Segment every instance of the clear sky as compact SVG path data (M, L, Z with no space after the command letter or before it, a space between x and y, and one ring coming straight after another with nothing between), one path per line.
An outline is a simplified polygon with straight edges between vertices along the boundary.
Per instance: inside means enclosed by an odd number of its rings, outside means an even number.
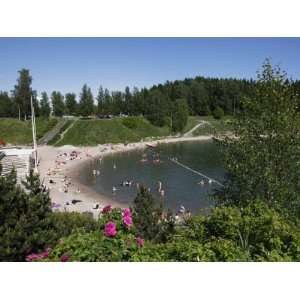
M278 64L288 72L289 77L300 80L300 38L0 38L0 90L12 90L18 75L17 71L23 68L29 68L33 78L33 88L39 92L58 90L64 93L69 92L79 93L83 84L87 83L95 94L100 84L109 90L119 89L123 90L125 86L148 87L154 84L195 76L255 78L257 71L266 57L271 58L273 63Z

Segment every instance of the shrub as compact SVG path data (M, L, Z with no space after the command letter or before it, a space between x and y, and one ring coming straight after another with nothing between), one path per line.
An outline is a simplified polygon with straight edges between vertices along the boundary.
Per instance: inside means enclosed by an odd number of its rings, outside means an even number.
M162 204L156 199L153 196L146 188L142 186L139 191L134 201L133 212L133 217L136 228L139 235L148 240L161 241L166 241L169 235L171 235L174 230L174 221L172 216L170 213L164 214Z
M68 236L69 235L75 230L80 229L84 230L86 232L90 232L95 230L98 228L98 224L96 220L93 218L92 214L87 213L69 212L54 212L51 214L51 218L53 222L55 229L57 239Z
M212 112L213 117L216 119L221 119L224 115L224 111L221 107L217 106Z
M55 261L62 261L63 256L67 256L69 261L129 261L134 253L140 252L143 242L136 234L135 226L130 222L131 216L131 211L128 209L123 210L119 209L113 209L111 210L105 210L99 219L98 225L98 229L92 232L85 232L82 230L78 230L69 236L63 239L49 254L48 260Z
M51 213L50 199L47 191L40 185L39 177L31 172L25 183L26 192L16 185L16 174L14 171L6 177L0 177L0 261L24 261L27 254L34 252L38 252L42 251L48 246L55 242L55 231L53 223L50 217Z

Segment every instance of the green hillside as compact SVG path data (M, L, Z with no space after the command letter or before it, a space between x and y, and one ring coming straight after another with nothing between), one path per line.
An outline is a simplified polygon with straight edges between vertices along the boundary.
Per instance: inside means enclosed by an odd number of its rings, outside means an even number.
M166 136L170 134L170 130L166 127L162 127L162 128L154 126L142 117L131 117L129 118L118 118L106 120L78 120L70 130L65 134L63 138L58 144L58 146L67 144L78 145L93 145L109 143L123 143L136 142L147 137L155 137Z
M25 121L20 121L17 119L3 118L5 119L0 119L0 138L4 140L6 143L19 145L24 144L28 144L32 143L32 133L31 120ZM36 118L37 135L37 139L41 138L43 135L56 125L57 119L52 118L50 119Z

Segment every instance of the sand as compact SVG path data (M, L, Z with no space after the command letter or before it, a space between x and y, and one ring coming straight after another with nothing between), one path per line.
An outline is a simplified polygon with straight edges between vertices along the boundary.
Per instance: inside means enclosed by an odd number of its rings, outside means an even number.
M160 143L170 143L188 141L203 141L212 139L213 136L198 136L196 137L172 137L149 142L140 142L128 144L109 144L94 146L78 147L67 145L59 147L47 146L42 146L38 148L40 178L49 189L52 201L57 207L53 210L67 211L88 212L92 212L95 216L99 214L101 208L106 205L110 204L114 207L125 207L122 203L113 200L113 196L109 198L96 192L91 188L80 183L78 178L80 173L81 166L89 161L111 154L129 151L139 149L143 149L148 146L155 146ZM69 156L62 155L65 153L69 154L73 151L79 153L76 159L70 161ZM70 182L70 186L67 188L67 192L64 192L64 181L65 177ZM74 199L82 201L75 204L70 203ZM92 208L99 203L99 209ZM56 184L48 182L51 178Z

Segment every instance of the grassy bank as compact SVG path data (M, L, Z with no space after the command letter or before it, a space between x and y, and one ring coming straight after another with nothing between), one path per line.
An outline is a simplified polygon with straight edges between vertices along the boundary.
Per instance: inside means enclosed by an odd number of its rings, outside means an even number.
M208 122L203 125L199 127L192 133L193 135L194 136L207 135L224 134L228 132L232 131L232 126L231 122L232 118L231 116L226 116L223 118L219 120L215 119L211 116L203 116L199 117L191 117L193 118L197 118L197 122L202 121Z
M57 144L58 146L67 144L78 145L94 145L108 143L123 143L136 142L147 137L157 137L166 136L170 134L169 128L165 127L160 128L152 125L148 121L141 117L131 117L129 118L117 118L109 120L78 120L70 130L66 133L61 141Z
M25 121L20 121L17 119L10 119L4 118L6 119L0 119L0 138L4 140L6 143L19 145L24 144L32 144L32 133L31 120ZM36 119L37 139L39 139L56 125L57 119L53 118L49 119L38 118Z

